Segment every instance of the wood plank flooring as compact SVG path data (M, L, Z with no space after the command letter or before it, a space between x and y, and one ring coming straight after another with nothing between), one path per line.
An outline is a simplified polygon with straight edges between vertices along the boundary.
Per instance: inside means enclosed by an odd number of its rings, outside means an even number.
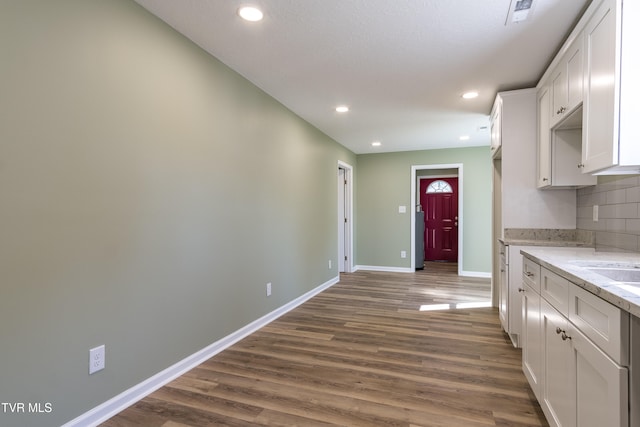
M456 308L457 304L490 301L490 280L458 277L456 264L428 263L423 271L414 273L357 272L342 275L339 283L140 401L103 424L103 427L143 426L148 427L243 426L398 426L415 427L438 426L548 426L521 370L521 352L512 346L500 327L497 310L492 308Z

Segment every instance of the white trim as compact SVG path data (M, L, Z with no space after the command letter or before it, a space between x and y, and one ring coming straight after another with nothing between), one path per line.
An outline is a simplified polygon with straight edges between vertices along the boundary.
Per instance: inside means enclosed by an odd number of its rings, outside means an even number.
M439 174L429 175L417 175L417 179L420 180L425 179L444 178L455 178L459 176L456 174L441 174L437 173Z
M466 271L462 271L458 274L461 276L471 277L486 278L492 278L492 274L489 272L484 272Z
M191 355L153 376L134 386L63 425L62 427L94 427L104 422L166 384L209 359L239 341L325 290L339 282L339 276L336 276L323 284L230 334Z
M345 169L345 177L347 181L348 203L346 207L348 223L348 237L345 232L345 241L348 241L348 262L344 272L348 273L354 271L354 246L353 242L354 234L353 223L354 225L353 208L353 167L348 163L338 160L338 169ZM338 221L341 222L340 213L338 213L339 218ZM338 263L343 262L343 260L338 260ZM338 249L338 253L340 253L340 249ZM337 263L335 267L339 267Z
M399 267L378 266L356 265L354 271L354 272L359 270L368 271L393 272L406 273L414 273L415 269Z
M415 208L417 203L416 196L417 171L428 169L458 169L458 218L458 275L462 275L463 260L464 224L463 220L464 216L463 195L463 163L456 163L454 164L411 165L411 172L411 246L412 250L411 265L411 270L415 272L415 257L413 253L415 246Z

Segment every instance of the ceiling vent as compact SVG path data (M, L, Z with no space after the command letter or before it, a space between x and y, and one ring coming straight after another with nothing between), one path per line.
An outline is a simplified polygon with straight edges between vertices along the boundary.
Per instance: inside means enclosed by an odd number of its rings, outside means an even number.
M519 23L530 19L533 11L535 3L534 0L511 0L511 1L505 25L508 25L514 23Z

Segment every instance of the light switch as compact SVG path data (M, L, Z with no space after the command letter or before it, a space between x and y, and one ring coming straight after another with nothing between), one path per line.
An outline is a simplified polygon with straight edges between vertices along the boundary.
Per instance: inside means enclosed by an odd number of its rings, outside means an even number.
M400 213L406 213L406 206L401 206L403 205L399 206L398 211Z

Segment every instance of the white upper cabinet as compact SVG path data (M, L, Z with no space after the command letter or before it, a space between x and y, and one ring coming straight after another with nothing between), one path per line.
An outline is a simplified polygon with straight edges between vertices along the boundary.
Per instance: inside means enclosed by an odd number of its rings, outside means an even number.
M544 86L538 89L538 140L537 187L541 189L550 188L574 188L579 186L596 185L597 177L582 173L581 162L582 131L580 127L581 121L575 122L576 118L580 119L582 115L581 110L574 110L572 114L553 129L550 126L551 94L552 90Z
M607 174L640 173L640 126L636 123L640 117L640 49L635 45L640 38L640 26L638 22L640 15L640 1L625 1L622 10L622 0L600 0L595 2L597 8L590 18L584 30L584 96L582 161L584 173Z
M573 41L570 45L562 60L558 65L553 73L551 78L552 98L552 102L550 126L555 127L559 122L568 117L582 104L583 98L583 35L581 32Z
M547 188L572 188L589 185L595 185L597 181L596 177L582 173L582 114L583 92L583 35L581 31L578 36L571 39L565 47L561 61L556 65L548 80L548 84L538 85L538 154L537 187L542 189Z

